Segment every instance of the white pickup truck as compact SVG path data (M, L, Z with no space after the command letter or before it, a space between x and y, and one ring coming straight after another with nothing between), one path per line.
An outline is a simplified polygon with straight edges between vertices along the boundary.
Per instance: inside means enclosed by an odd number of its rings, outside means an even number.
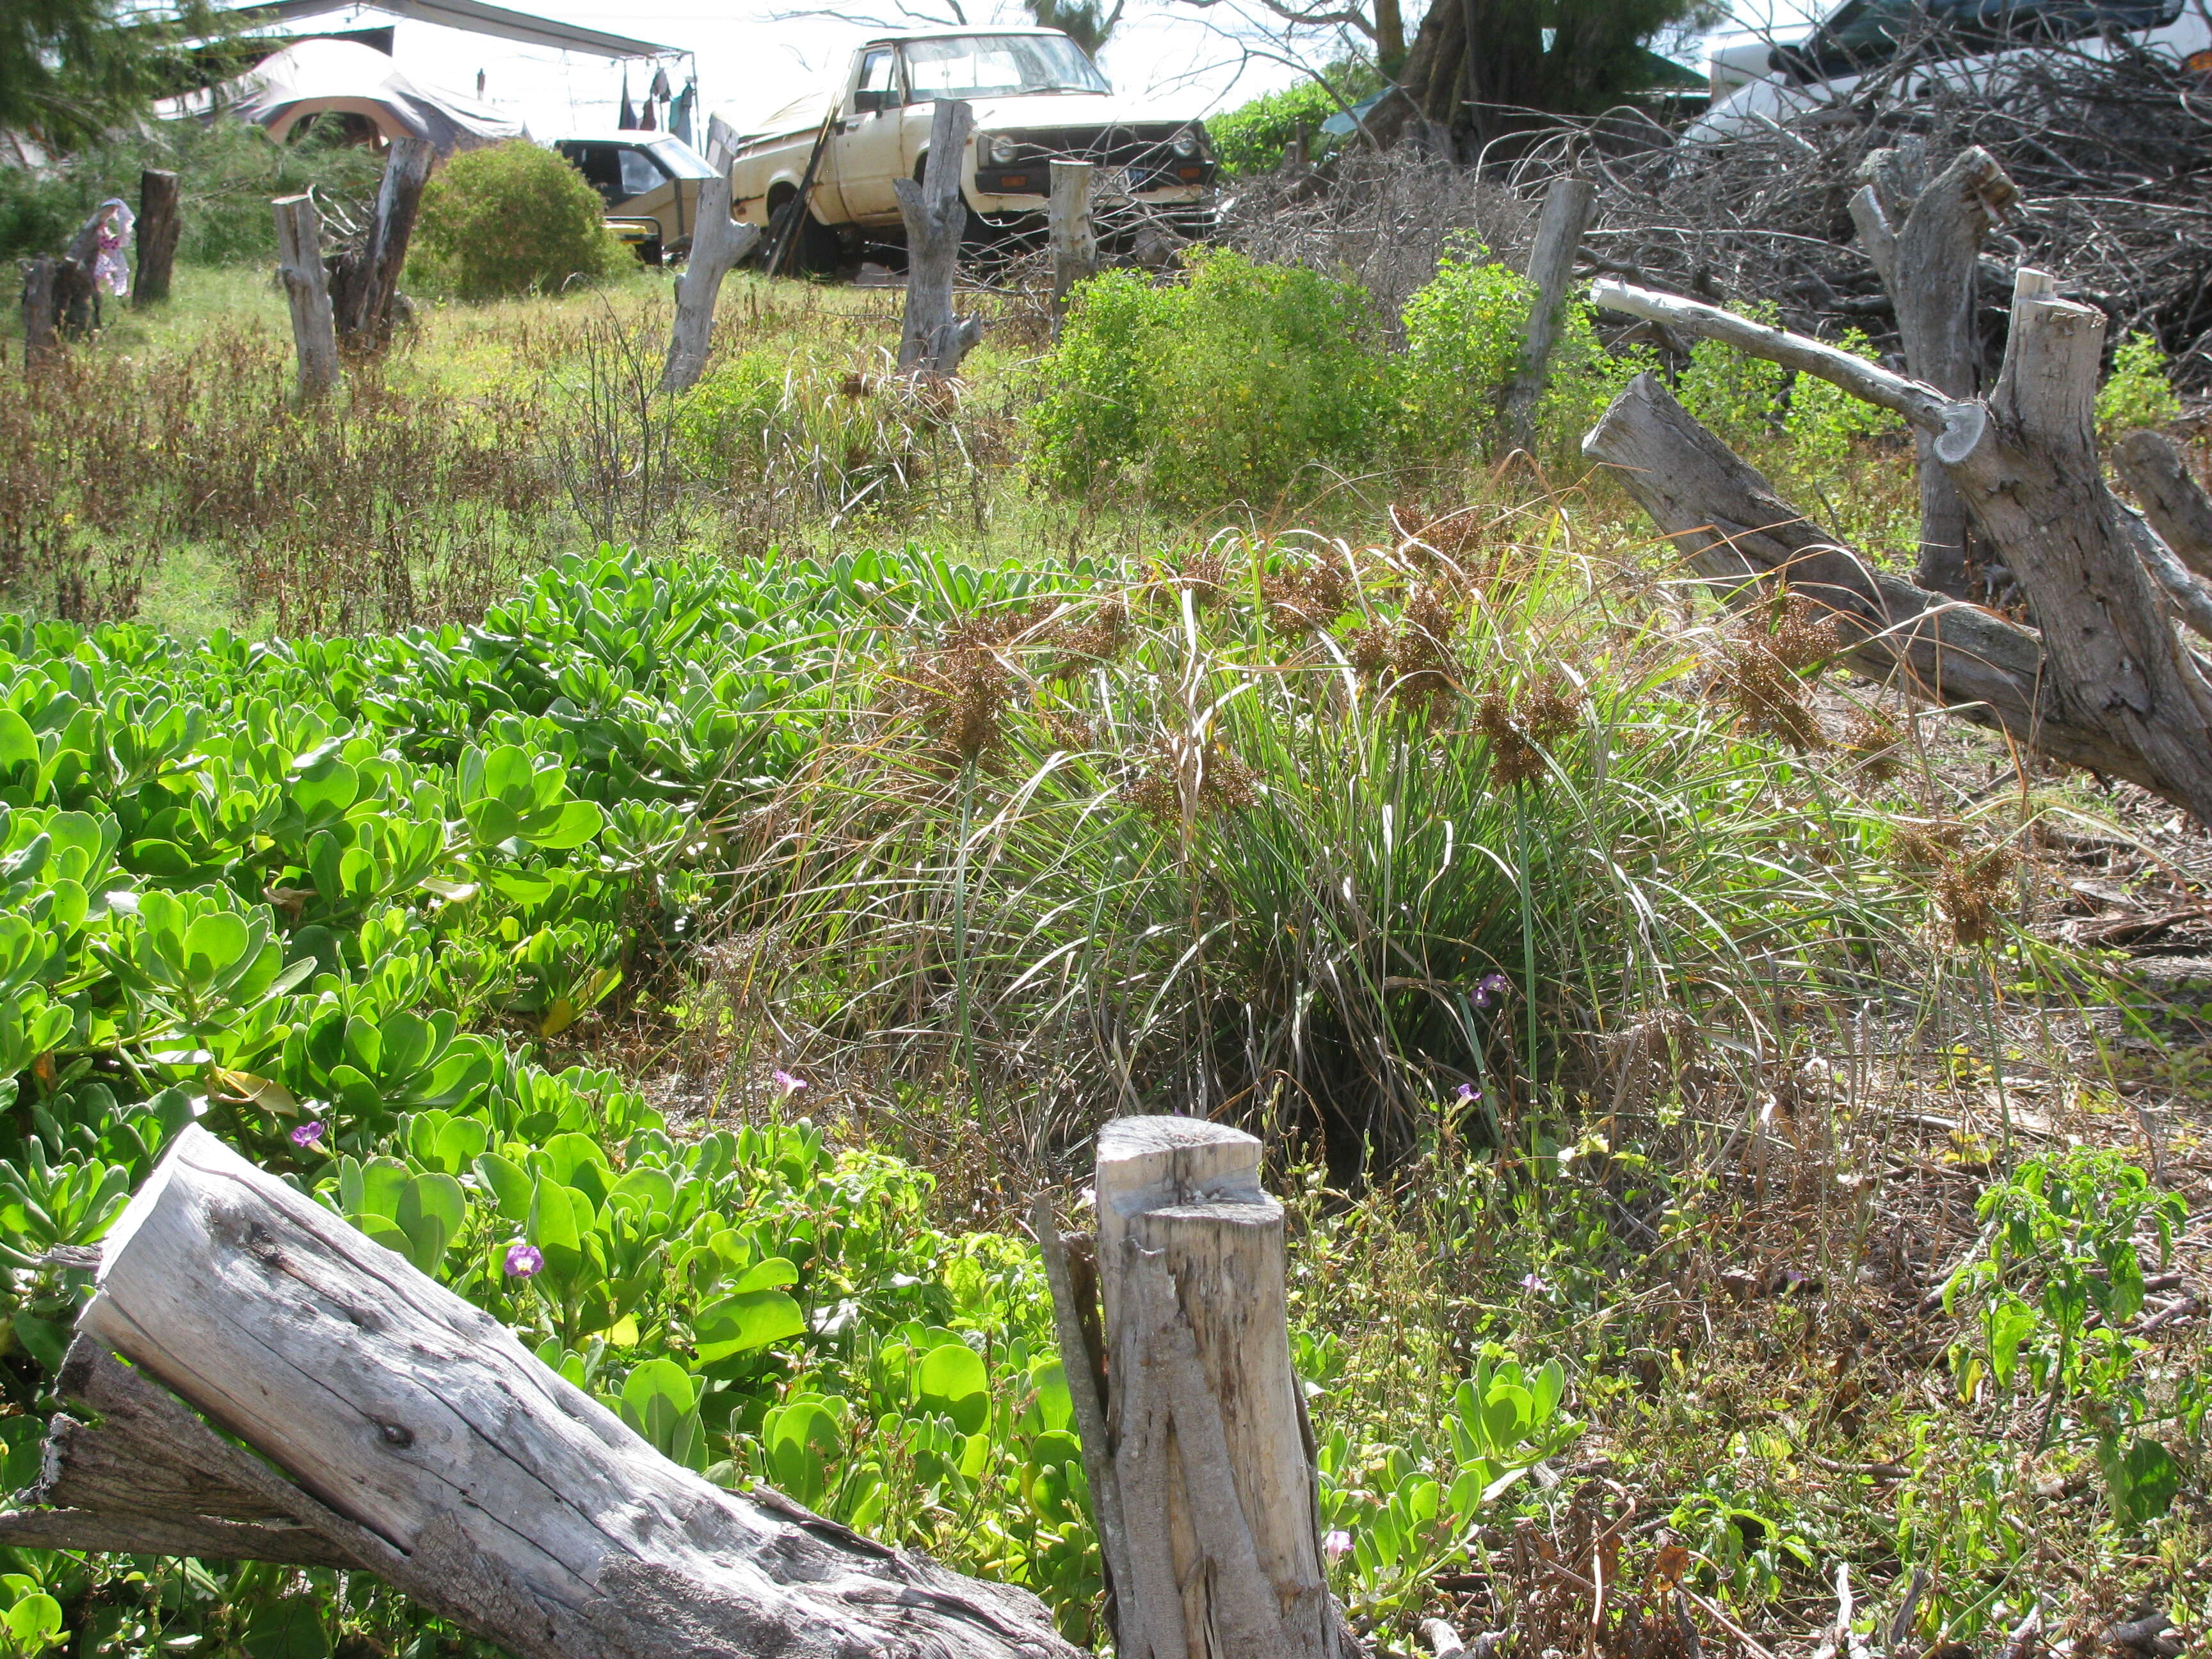
M825 125L829 125L801 230L800 264L828 270L902 225L892 182L921 176L935 100L966 100L975 122L960 175L974 240L1042 228L1053 158L1085 160L1099 167L1092 193L1102 209L1132 201L1144 204L1186 237L1211 232L1216 163L1200 124L1116 95L1085 53L1063 32L1039 27L981 27L918 30L872 38L855 51L842 88L799 99L769 117L736 149L731 173L735 216L763 228L798 194Z

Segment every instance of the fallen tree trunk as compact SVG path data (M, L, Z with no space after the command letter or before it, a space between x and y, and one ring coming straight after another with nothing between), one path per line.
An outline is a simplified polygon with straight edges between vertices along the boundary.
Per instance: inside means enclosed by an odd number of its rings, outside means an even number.
M1898 410L1931 438L1931 449L2033 609L2042 671L2025 708L1996 715L2006 729L2046 753L2136 781L2207 821L2212 821L2212 681L2177 630L2167 605L2196 624L2212 623L2212 592L2187 573L2143 520L2126 509L2104 483L2094 441L2094 406L2105 325L2102 313L2054 297L2037 272L2021 272L2003 368L1986 400L1956 399L1817 342L1760 325L1701 303L1601 282L1592 292L1596 304L1656 320L1826 378L1869 401ZM1645 478L1629 487L1667 491L1674 507L1700 521L1729 516L1695 497L1696 478ZM1604 437L1612 413L1584 445L1594 459L1612 459L1624 447ZM1682 527L1653 513L1663 530L1678 536Z
M523 1659L733 1659L761 1654L943 1659L1073 1659L1040 1604L1024 1592L969 1579L867 1540L765 1489L730 1493L665 1459L598 1402L536 1361L510 1332L337 1217L194 1127L185 1129L108 1236L98 1281L59 1386L102 1415L99 1427L55 1419L37 1509L0 1517L0 1540L53 1547L142 1550L359 1567ZM240 1451L213 1434L188 1406L252 1449Z
M2145 429L2128 433L2115 447L2115 462L2119 473L2139 500L2150 525L2181 562L2196 575L2212 581L2212 499L2189 471L2179 446L2163 433Z

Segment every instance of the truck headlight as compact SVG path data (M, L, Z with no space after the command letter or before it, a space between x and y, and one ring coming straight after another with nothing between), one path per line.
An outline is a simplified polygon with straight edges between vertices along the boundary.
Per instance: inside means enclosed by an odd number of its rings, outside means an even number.
M1198 155L1200 148L1199 137L1194 131L1186 130L1176 134L1171 142L1171 149L1177 156L1187 159Z
M1002 166L1011 164L1018 159L1020 147L1012 137L1006 135L994 135L987 141L986 154L991 163Z

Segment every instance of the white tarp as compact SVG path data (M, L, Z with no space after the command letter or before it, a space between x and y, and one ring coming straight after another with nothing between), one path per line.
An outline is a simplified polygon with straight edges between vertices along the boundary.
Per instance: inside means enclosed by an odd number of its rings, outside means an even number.
M302 40L266 58L239 78L200 97L210 99L214 108L256 123L281 142L299 120L325 112L355 112L369 119L386 140L405 137L428 139L441 155L528 136L526 127L484 102L419 84L400 70L392 58L356 42L326 39Z

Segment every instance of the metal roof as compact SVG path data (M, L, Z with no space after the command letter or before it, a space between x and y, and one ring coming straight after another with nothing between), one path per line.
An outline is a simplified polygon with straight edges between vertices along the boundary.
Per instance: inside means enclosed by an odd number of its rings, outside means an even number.
M263 3L235 8L228 14L251 21L297 22L347 9L363 9L477 33L617 59L675 55L686 50L544 18L475 0L267 0Z

